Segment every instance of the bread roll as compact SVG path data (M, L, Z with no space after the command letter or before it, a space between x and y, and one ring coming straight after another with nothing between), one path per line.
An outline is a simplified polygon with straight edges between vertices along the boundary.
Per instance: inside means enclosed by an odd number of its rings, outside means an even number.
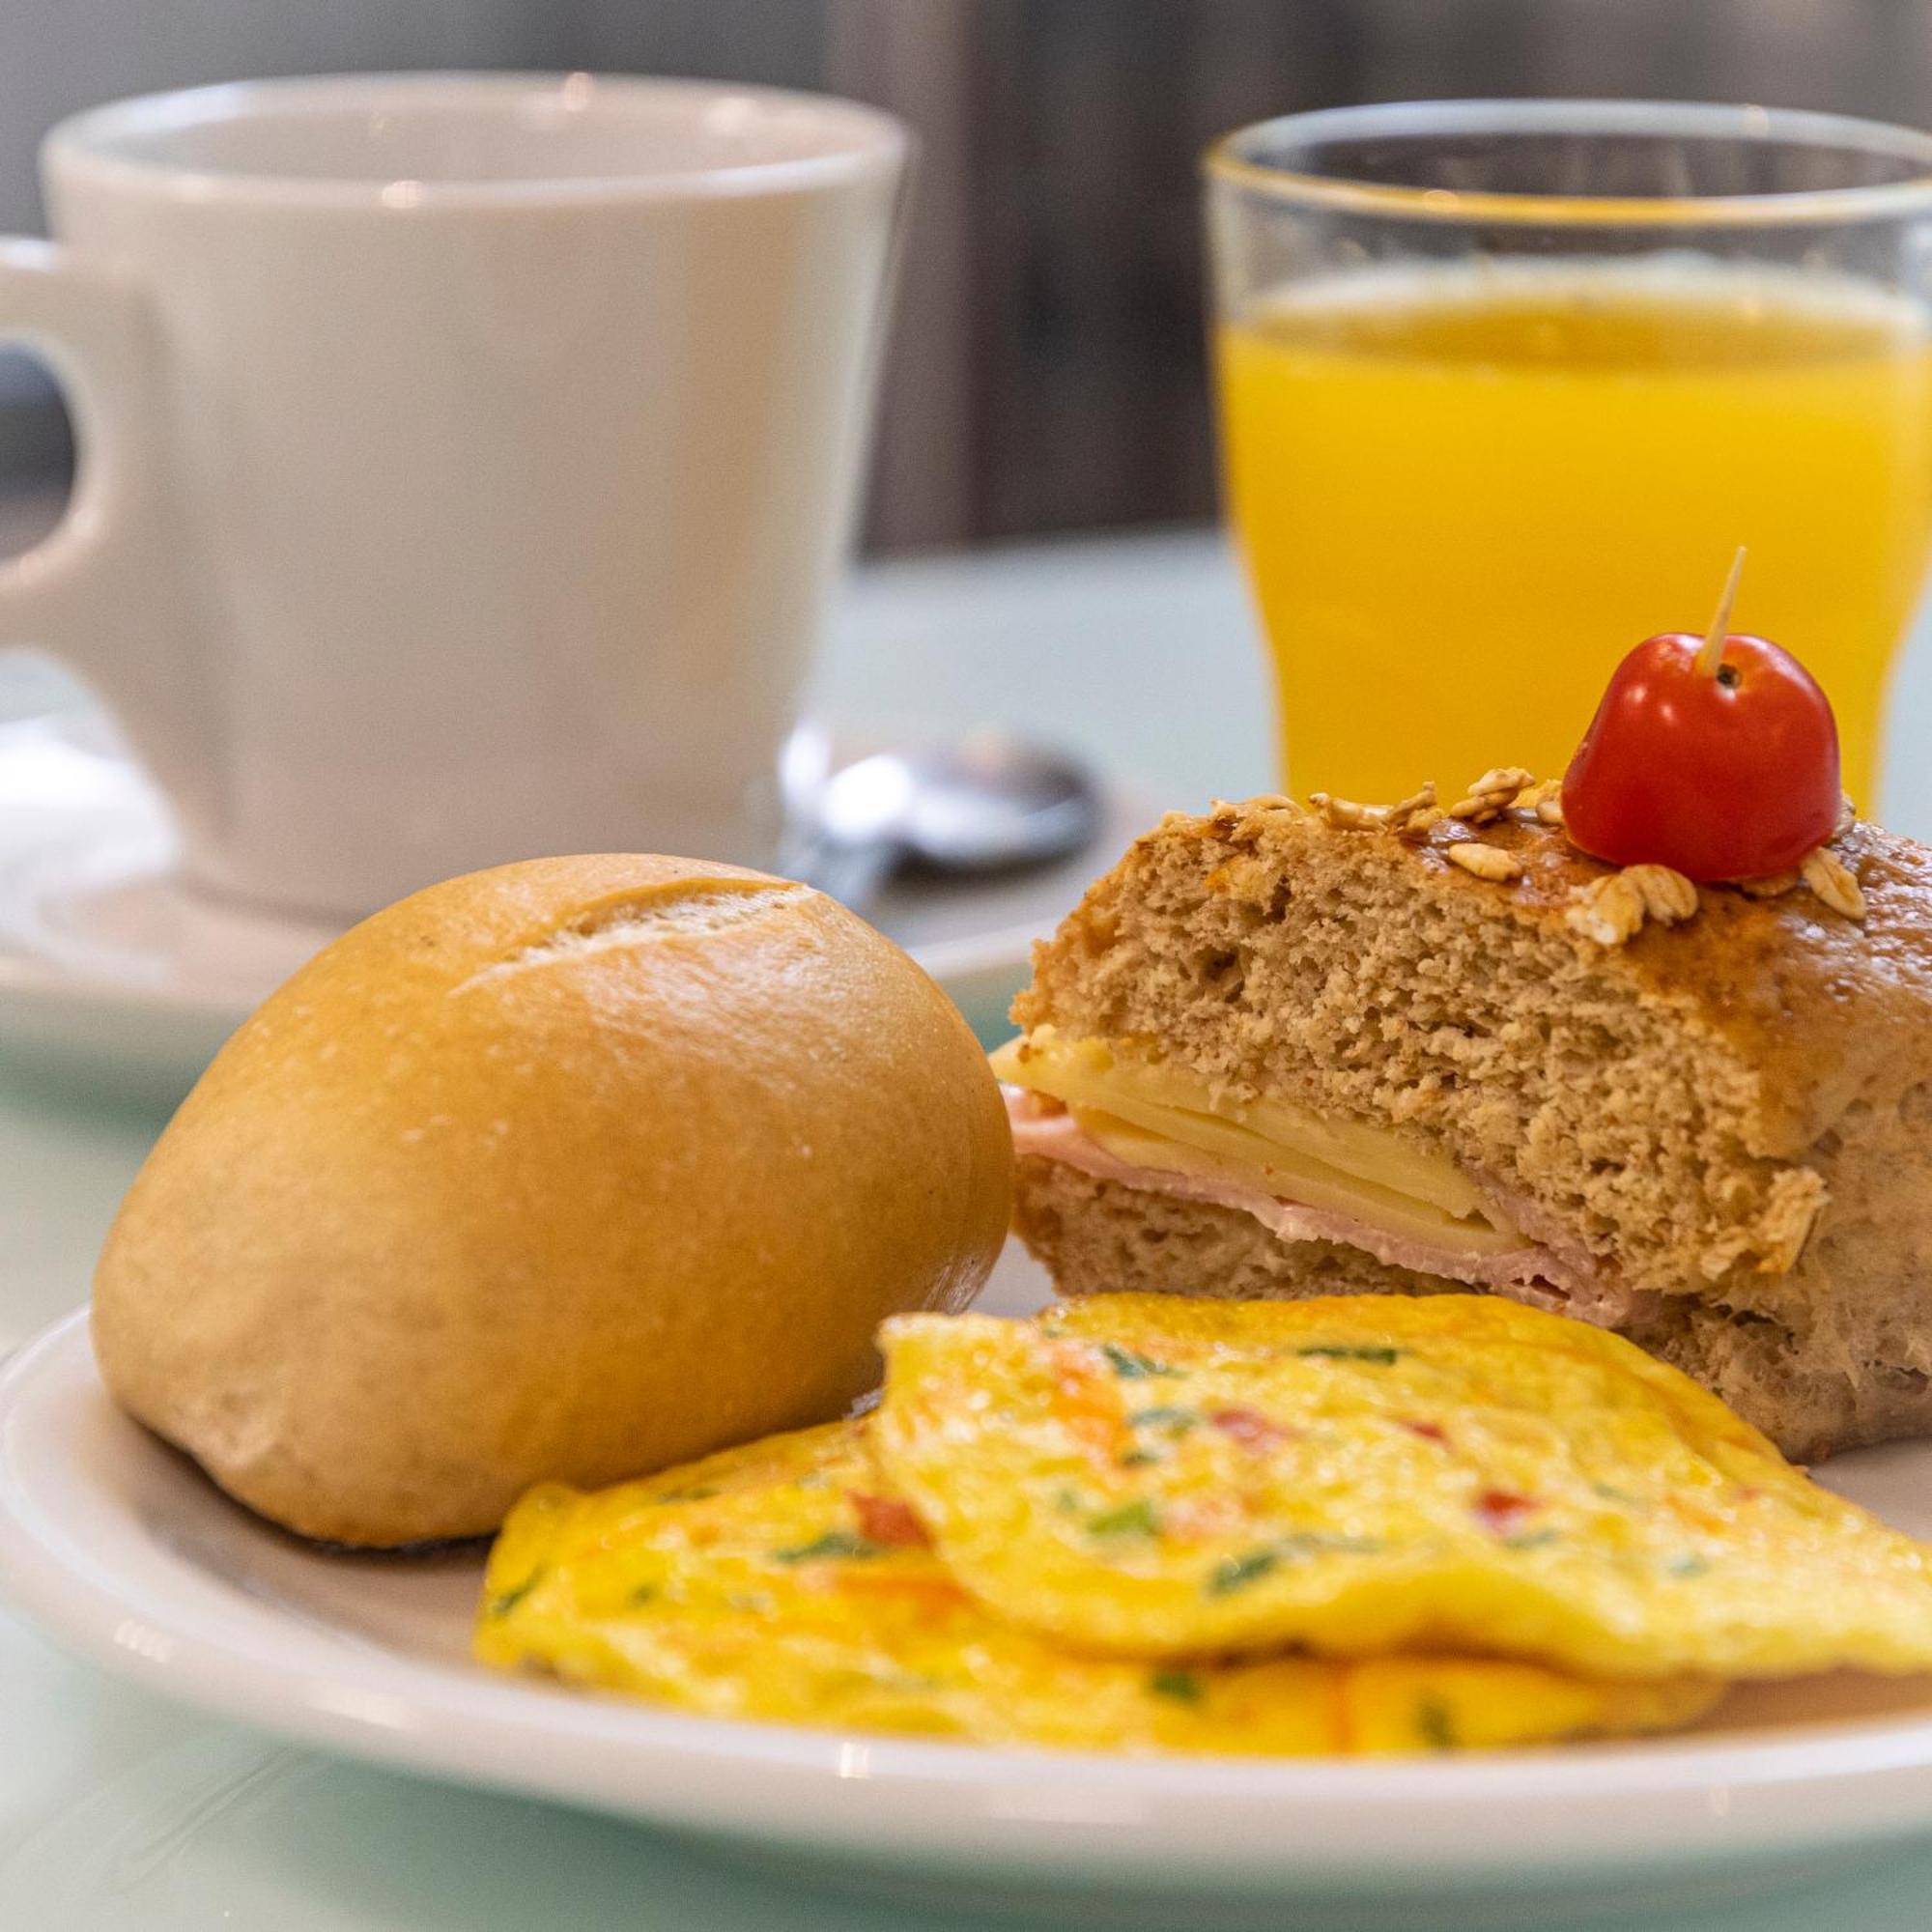
M1775 896L1679 882L1636 926L1584 917L1613 874L1525 810L1407 839L1375 820L1356 830L1275 797L1169 820L1138 842L1037 955L1035 980L1013 1009L1041 1061L1009 1071L1044 1092L1017 1109L1018 1228L1065 1293L1126 1290L1264 1295L1483 1287L1614 1327L1706 1383L1795 1457L1932 1430L1932 851L1861 823L1833 848L1861 885L1863 900L1790 879ZM1151 1135L1187 1085L1217 1149L1161 1150ZM1294 1180L1258 1174L1251 1144L1220 1132L1241 1116ZM1508 862L1482 877L1447 854L1471 838Z
M957 1010L897 947L812 890L731 867L658 857L590 856L517 864L438 885L384 910L330 946L273 995L223 1048L157 1144L119 1211L97 1272L92 1332L106 1385L132 1415L195 1457L233 1496L305 1537L388 1547L493 1531L525 1486L547 1477L592 1488L838 1413L875 1381L874 1327L894 1311L963 1307L988 1273L1009 1220L1011 1150L995 1082Z

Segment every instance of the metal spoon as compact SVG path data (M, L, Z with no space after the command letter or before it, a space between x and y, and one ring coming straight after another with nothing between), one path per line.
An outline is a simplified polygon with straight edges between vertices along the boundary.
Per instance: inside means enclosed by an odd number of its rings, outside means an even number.
M1094 838L1099 821L1099 794L1085 768L1068 758L998 732L982 732L950 745L876 753L840 768L826 779L811 807L810 855L804 869L808 882L862 913L894 872L908 862L956 876L991 873L1039 864L1071 854Z

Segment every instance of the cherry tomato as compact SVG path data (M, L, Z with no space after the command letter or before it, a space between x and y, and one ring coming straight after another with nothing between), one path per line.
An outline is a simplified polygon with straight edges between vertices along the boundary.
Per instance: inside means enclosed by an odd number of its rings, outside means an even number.
M1839 751L1834 716L1821 688L1797 660L1765 638L1727 634L1713 669L1698 661L1706 639L1681 633L1656 636L1636 646L1618 666L1564 780L1562 801L1568 837L1580 849L1612 865L1662 864L1700 883L1753 878L1787 869L1833 835L1840 805Z

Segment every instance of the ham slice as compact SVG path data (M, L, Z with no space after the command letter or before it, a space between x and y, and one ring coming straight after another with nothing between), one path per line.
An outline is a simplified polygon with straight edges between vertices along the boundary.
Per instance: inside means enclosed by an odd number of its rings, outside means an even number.
M1005 1093L1016 1154L1057 1161L1095 1178L1122 1185L1247 1213L1284 1242L1321 1240L1354 1246L1385 1264L1443 1277L1609 1327L1626 1326L1647 1296L1606 1282L1544 1246L1529 1244L1498 1254L1475 1255L1377 1228L1341 1212L1284 1201L1237 1179L1189 1175L1130 1162L1114 1155L1086 1134L1070 1112L1049 1110L1031 1093L1006 1086Z

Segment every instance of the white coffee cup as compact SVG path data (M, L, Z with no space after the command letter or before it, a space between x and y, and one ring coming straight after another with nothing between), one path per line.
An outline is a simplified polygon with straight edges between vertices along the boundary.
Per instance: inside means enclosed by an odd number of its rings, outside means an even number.
M0 335L42 352L67 388L81 454L69 514L44 544L0 568L0 643L38 644L68 660L105 698L178 810L186 878L222 894L329 915L357 915L440 876L539 852L636 848L768 860L777 830L776 767L855 508L908 136L892 117L852 103L762 89L649 79L453 74L260 82L135 99L78 115L47 136L43 162L55 243L0 242Z

